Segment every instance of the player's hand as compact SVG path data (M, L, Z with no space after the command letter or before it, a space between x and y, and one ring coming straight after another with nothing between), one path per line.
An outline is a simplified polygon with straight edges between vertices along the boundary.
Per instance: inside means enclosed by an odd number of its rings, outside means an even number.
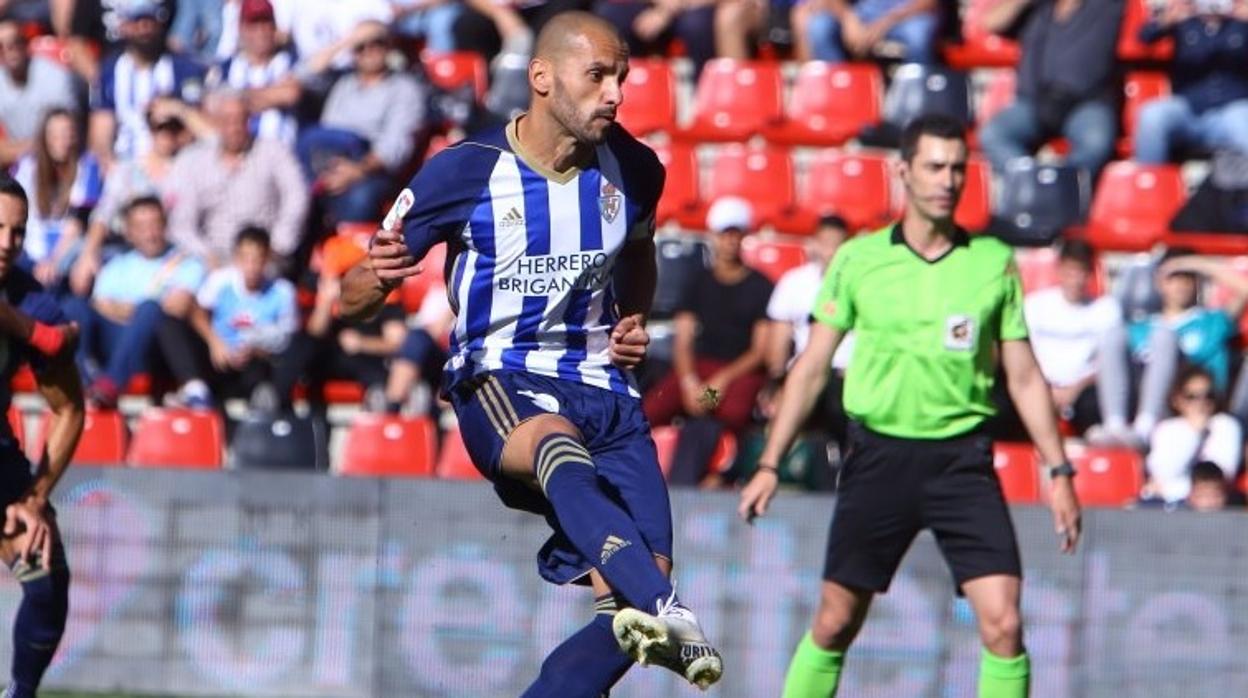
M764 516L778 486L778 474L774 468L759 468L741 493L738 508L738 515L748 523L752 523L754 518Z
M1080 506L1070 478L1066 477L1056 477L1052 483L1051 506L1054 521L1055 531L1059 539L1060 550L1065 553L1074 553L1081 533L1081 515Z
M383 284L396 285L406 278L421 273L422 268L411 255L400 231L383 229L378 230L374 235L369 246L369 262L373 273Z
M47 513L47 502L33 496L29 496L5 507L4 537L16 540L20 559L30 562L37 553L44 569L50 568L51 564L53 537Z
M609 355L612 363L621 368L633 368L640 364L645 358L650 338L645 328L643 319L640 314L634 314L620 319L610 334L609 343Z

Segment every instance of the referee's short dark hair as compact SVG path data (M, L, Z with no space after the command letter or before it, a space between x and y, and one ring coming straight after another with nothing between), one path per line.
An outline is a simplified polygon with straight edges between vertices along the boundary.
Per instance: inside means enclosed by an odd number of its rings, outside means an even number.
M1095 252L1092 246L1083 240L1070 239L1072 240L1065 240L1061 245L1059 251L1059 261L1064 262L1068 261L1078 263L1086 269L1090 271L1094 268L1095 258Z
M962 122L952 117L940 114L930 114L917 117L910 121L902 131L900 142L900 153L903 161L910 162L916 154L919 140L924 135L945 139L955 139L966 143L966 128Z
M6 194L14 197L22 201L25 206L29 207L29 201L27 193L22 185L16 180L7 174L0 173L0 194Z

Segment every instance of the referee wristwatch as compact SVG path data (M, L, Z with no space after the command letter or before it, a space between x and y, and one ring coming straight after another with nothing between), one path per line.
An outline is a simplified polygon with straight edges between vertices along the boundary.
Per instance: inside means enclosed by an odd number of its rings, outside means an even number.
M1050 479L1060 476L1064 476L1072 478L1076 475L1076 470L1070 462L1066 461L1054 466L1049 467L1049 473Z

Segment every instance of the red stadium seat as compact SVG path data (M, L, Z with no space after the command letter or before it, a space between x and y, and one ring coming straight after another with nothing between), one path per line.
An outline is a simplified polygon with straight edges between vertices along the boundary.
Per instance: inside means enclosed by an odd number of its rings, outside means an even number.
M29 46L30 54L55 62L62 66L68 66L70 62L70 49L66 39L50 35L41 35L31 39Z
M726 196L742 197L753 205L756 228L769 224L776 225L781 219L794 214L795 191L793 163L787 151L772 147L751 148L741 144L730 144L722 147L716 156L710 173L705 200L712 204L716 199Z
M675 221L685 228L700 229L705 225L705 211L700 202L699 172L696 155L692 147L682 144L668 144L654 147L654 150L667 171L664 189L657 207L656 218L659 225Z
M782 82L778 66L773 63L719 58L707 62L702 71L695 93L693 122L686 128L677 130L676 135L686 140L729 142L745 140L780 122Z
M1028 294L1058 285L1058 272L1059 254L1057 249L1053 247L1016 249L1015 258L1022 282L1024 293ZM1098 256L1095 263L1095 268L1088 285L1088 292L1092 297L1100 296L1108 286L1105 270Z
M667 61L663 59L630 59L630 68L624 87L624 99L617 113L617 120L635 137L658 131L671 131L675 125L675 80Z
M1163 243L1167 246L1178 246L1192 248L1202 254L1222 256L1232 256L1248 254L1248 233L1243 234L1225 233L1175 232L1167 232L1163 237Z
M1007 502L1025 504L1038 502L1040 498L1040 480L1037 455L1034 446L1028 443L997 442L994 446L994 466Z
M981 128L995 116L1014 102L1017 85L1017 77L1014 70L1000 70L994 72L980 98L976 110L976 120L977 128Z
M879 67L872 63L835 64L811 60L801 65L789 99L783 122L765 129L764 134L769 141L782 144L821 146L839 145L855 137L865 127L879 123L884 89Z
M151 467L197 469L220 469L223 463L224 428L221 416L215 412L182 409L148 408L141 415L128 451L127 462L137 467Z
M1124 156L1130 155L1133 138L1141 109L1147 102L1171 95L1171 88L1169 78L1164 72L1136 71L1127 74L1124 83L1124 104L1122 112L1122 136L1119 141L1119 153Z
M1093 199L1086 234L1088 241L1099 248L1118 250L1146 250L1161 239L1168 229L1170 221L1185 202L1186 192L1179 168L1173 165L1144 165L1127 161L1109 163L1101 175L1100 182Z
M447 245L443 243L438 243L431 248L421 263L423 269L422 273L405 279L401 288L401 298L404 309L409 314L418 312L427 294L436 289L444 291L445 287L445 267L447 251Z
M1127 0L1117 48L1118 57L1125 62L1166 62L1172 58L1174 51L1174 43L1170 37L1150 45L1142 43L1138 37L1140 28L1148 21L1150 15L1149 0Z
M1208 306L1224 308L1230 304L1233 296L1232 291L1223 285L1214 283L1210 288L1205 301ZM1244 249L1245 253L1228 260L1227 261L1239 275L1248 278L1248 249ZM1238 320L1239 334L1241 345L1248 337L1248 312L1243 312ZM1182 244L1181 240L1174 243L1176 245Z
M742 245L742 255L745 263L767 277L774 283L786 272L805 263L806 259L805 247L799 242L770 239L764 239L757 236L750 236L745 238Z
M460 480L484 480L484 478L473 464L464 444L460 430L457 427L446 432L443 437L435 471L438 478Z
M991 196L991 167L986 161L972 157L968 162L965 187L958 207L955 212L955 223L971 231L983 231L990 223L992 201Z
M887 160L881 156L859 153L851 154L833 150L825 150L817 155L809 169L800 202L802 208L818 215L837 214L846 220L853 232L882 226L891 219L893 210L891 199L891 176Z
M431 477L434 472L437 438L436 427L428 417L404 417L371 413L360 413L352 424L347 435L339 472L343 475L372 477L381 476Z
M1077 471L1074 481L1075 489L1081 503L1087 506L1121 507L1136 501L1143 485L1143 459L1139 453L1131 449L1082 446L1073 443L1066 450Z
M83 432L71 462L78 464L101 466L120 465L124 463L129 439L124 417L117 410L100 410L89 408L85 415ZM28 452L32 460L38 459L47 441L52 415L48 412L42 416L37 436Z
M962 43L945 45L943 53L946 63L951 67L963 70L986 67L1011 67L1017 64L1021 54L1021 50L1017 42L992 33L984 28L982 20L984 13L990 8L994 0L970 0L966 3L962 21Z
M652 428L652 437L655 442L660 468L666 478L670 472L679 437L679 428L671 425L666 425ZM709 473L718 474L725 472L731 468L736 458L737 450L737 442L735 436L725 431L721 435L711 459Z
M479 53L472 51L456 51L447 53L424 53L421 57L421 61L430 83L442 90L451 91L465 85L471 85L478 101L484 98L488 87L488 68L484 59Z

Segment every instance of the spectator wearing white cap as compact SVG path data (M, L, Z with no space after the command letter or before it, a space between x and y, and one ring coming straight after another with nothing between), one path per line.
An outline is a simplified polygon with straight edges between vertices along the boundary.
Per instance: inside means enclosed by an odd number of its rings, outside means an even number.
M753 230L753 210L748 202L735 196L717 199L708 211L707 226L711 232L711 266L692 280L686 297L679 303L674 320L673 370L647 393L642 404L651 425L662 425L683 414L688 424L699 423L699 448L685 448L684 435L670 476L673 484L695 484L702 481L721 428L738 435L749 423L756 397L765 380L764 366L768 325L766 310L773 286L763 275L745 265L741 256L743 238ZM719 429L706 429L707 423Z

